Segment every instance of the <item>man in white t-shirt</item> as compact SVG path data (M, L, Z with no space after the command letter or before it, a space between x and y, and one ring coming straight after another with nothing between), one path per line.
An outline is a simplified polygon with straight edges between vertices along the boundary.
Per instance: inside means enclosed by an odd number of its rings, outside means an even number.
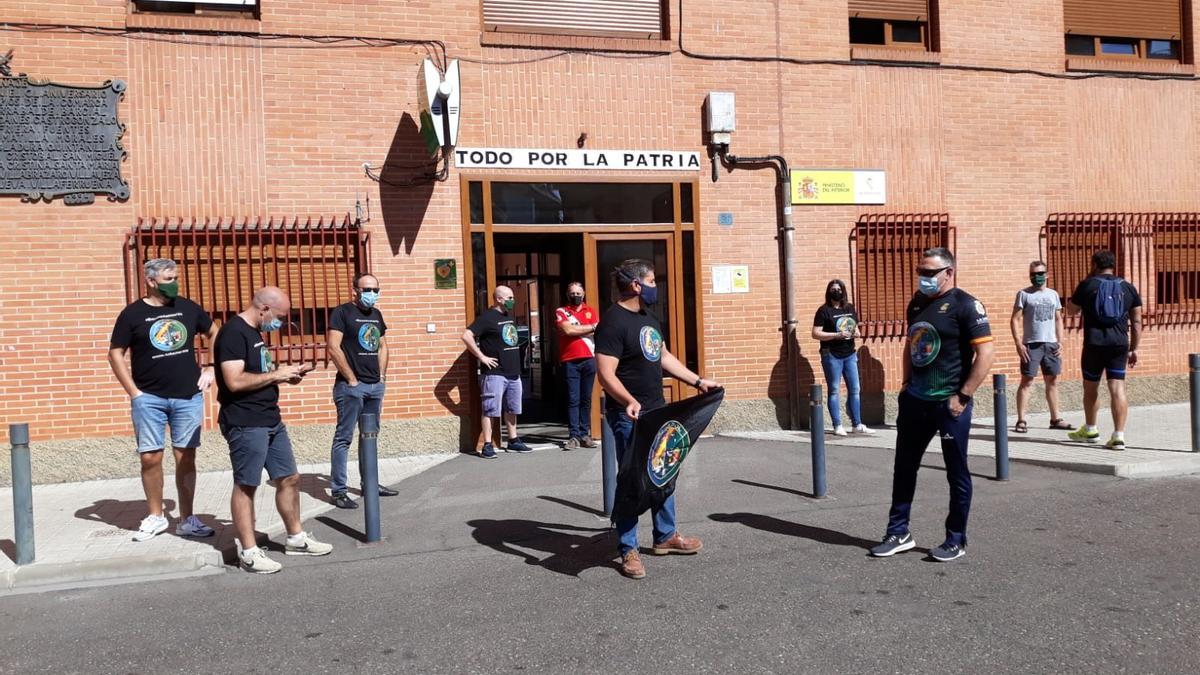
M1069 430L1074 428L1060 417L1056 382L1061 370L1061 346L1058 338L1063 333L1062 304L1059 294L1047 285L1047 265L1039 260L1031 263L1029 270L1030 286L1017 292L1010 324L1012 333L1021 362L1021 379L1017 394L1017 421L1013 431L1026 434L1028 427L1025 417L1034 379L1040 370L1045 386L1046 399L1051 415L1050 428Z

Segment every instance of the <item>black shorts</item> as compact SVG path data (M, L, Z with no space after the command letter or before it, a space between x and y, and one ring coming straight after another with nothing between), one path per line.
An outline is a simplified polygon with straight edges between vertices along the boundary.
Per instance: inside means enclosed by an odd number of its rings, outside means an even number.
M1128 346L1102 346L1084 345L1081 357L1081 368L1084 381L1096 382L1100 381L1102 375L1106 375L1109 380L1125 380L1129 351Z

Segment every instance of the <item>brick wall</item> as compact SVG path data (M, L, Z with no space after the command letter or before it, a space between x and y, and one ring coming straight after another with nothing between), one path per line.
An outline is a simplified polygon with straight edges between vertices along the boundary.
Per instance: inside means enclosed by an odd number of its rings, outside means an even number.
M879 167L888 171L888 206L796 208L796 266L803 380L820 370L807 325L830 277L850 278L849 234L860 213L947 211L958 230L960 285L988 304L1000 342L998 368L1015 375L1017 358L1006 336L1010 302L1038 251L1038 229L1050 211L1199 210L1196 83L1102 79L1074 81L1029 75L830 64L702 60L677 53L605 54L480 45L478 0L354 2L262 0L261 32L440 39L462 64L464 118L459 145L568 148L586 130L589 148L704 150L700 106L709 90L735 91L739 117L732 150L739 155L784 154L795 168ZM465 378L458 335L465 323L463 291L431 289L432 260L463 257L458 176L435 186L399 189L364 177L362 163L402 165L422 158L416 124L421 46L321 49L310 43L186 35L172 41L8 31L0 48L15 48L14 70L65 84L93 84L119 77L130 85L120 108L129 158L122 168L134 192L129 202L76 207L0 198L0 423L29 421L37 439L128 434L126 403L103 358L112 321L125 299L120 273L120 239L138 216L344 214L368 196L372 202L373 268L386 288L379 304L389 319L394 381L384 414L397 419L462 415ZM706 372L723 381L737 400L784 396L787 389L779 342L780 315L773 172L769 170L726 172L712 185L705 166L700 183ZM724 2L688 0L670 3L672 30L692 53L841 61L849 57L844 3L810 0ZM941 64L1064 71L1061 9L1054 0L941 0ZM21 2L0 20L121 27L132 21L125 0ZM1164 327L1147 335L1139 374L1180 373L1200 334L1195 327ZM332 422L331 371L318 372L282 399L292 423ZM899 378L899 343L870 343L870 383L894 390ZM711 295L712 264L750 263L750 295ZM718 210L736 214L733 229L714 225ZM1079 354L1077 333L1066 344L1069 363ZM577 37L566 44L629 46ZM190 19L175 17L163 25L187 26Z

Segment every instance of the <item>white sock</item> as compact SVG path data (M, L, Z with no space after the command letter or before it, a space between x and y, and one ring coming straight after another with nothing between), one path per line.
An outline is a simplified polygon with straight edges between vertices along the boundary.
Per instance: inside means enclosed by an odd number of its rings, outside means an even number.
M1098 427L1095 425L1085 425L1085 427L1086 431L1090 433L1098 431Z
M1122 431L1114 431L1112 435L1112 439L1124 441L1124 435Z
M303 531L295 535L289 534L287 537L286 544L297 545L303 542L305 537L305 533Z
M240 556L244 559L250 559L255 554L259 551L259 547L255 546L248 549L244 549L240 552Z

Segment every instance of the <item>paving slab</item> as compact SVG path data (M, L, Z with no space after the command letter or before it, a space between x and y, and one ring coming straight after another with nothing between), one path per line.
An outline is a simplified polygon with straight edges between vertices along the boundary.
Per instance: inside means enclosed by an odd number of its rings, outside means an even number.
M1104 445L1112 431L1111 417L1106 409L1102 409L1099 417L1100 443L1079 443L1068 440L1066 431L1049 429L1049 413L1027 414L1029 433L1019 434L1011 430L1016 418L1008 419L1010 461L1045 466L1065 470L1103 474L1127 478L1144 478L1178 476L1200 473L1200 453L1190 452L1190 417L1187 403L1131 407L1126 432L1127 449L1123 451L1108 450ZM824 436L826 447L834 451L844 447L894 448L896 437L895 427L878 427L873 435L852 434L844 437L835 436L827 429ZM994 458L994 418L980 418L973 421L969 456ZM810 443L811 437L807 430L721 433L724 437L770 441ZM1082 425L1082 413L1071 413L1066 417L1071 424Z
M0 488L0 553L0 594L88 585L113 580L130 580L175 575L220 573L236 547L229 506L233 482L231 471L198 474L194 513L217 533L208 539L190 539L174 535L178 513L173 475L164 477L164 507L172 515L169 530L147 542L132 542L132 535L146 513L140 478L134 478L34 486L35 563L18 566L11 527L13 516L11 488ZM330 464L300 465L301 518L307 521L333 508L327 498ZM393 485L453 457L445 453L379 459L380 484ZM255 496L256 530L269 538L280 537L285 531L274 505L275 489L265 482ZM348 475L357 476L357 464L351 461Z

